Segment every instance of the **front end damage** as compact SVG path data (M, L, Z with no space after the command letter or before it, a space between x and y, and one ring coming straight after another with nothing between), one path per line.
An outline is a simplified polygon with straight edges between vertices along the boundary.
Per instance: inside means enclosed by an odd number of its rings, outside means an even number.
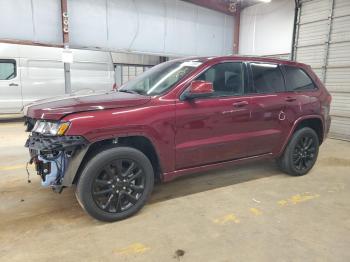
M26 142L25 147L29 147L30 159L29 164L34 164L37 174L41 177L42 183L41 181L42 186L51 188L57 192L61 192L64 187L72 185L75 176L82 160L88 148L88 141L84 138L80 136L47 136L33 132L32 132Z

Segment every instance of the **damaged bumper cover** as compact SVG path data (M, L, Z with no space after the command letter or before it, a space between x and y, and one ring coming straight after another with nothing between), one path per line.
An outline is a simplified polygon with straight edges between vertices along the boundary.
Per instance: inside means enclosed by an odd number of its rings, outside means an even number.
M43 186L52 188L59 193L64 187L71 186L81 163L89 147L88 141L84 138L80 136L46 136L36 133L32 133L27 140L25 146L29 148L30 156L30 163L34 163L37 174L41 176Z

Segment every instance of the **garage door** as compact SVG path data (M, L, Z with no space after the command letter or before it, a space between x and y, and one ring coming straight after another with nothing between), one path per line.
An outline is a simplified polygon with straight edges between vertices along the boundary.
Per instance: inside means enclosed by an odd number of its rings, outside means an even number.
M295 60L306 63L311 65L316 73L325 84L333 97L331 110L332 122L330 136L336 138L350 140L350 0L305 0L300 2L295 40L294 53Z

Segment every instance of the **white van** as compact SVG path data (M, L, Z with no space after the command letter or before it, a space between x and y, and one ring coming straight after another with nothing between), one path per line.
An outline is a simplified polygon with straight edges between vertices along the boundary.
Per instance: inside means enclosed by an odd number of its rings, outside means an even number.
M62 60L62 48L10 44L0 43L0 114L16 114L21 113L21 109L24 105L36 100L63 95L65 94L64 75L64 66ZM71 65L71 85L72 93L79 91L81 92L98 91L102 90L107 91L112 90L115 81L114 74L114 68L111 55L109 52L82 50L72 49L73 57L73 62Z

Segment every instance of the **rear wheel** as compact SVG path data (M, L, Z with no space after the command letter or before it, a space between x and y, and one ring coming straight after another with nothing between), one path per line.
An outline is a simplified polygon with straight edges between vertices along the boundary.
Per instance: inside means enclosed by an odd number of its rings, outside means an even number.
M77 185L76 195L79 202L86 212L96 219L104 221L117 221L128 217L134 214L144 206L153 188L154 180L154 175L152 166L148 158L141 152L133 148L125 147L118 147L102 151L90 160L82 172Z
M319 147L319 141L318 137L316 133L312 128L305 127L298 130L294 133L285 150L283 154L277 161L278 165L282 171L294 176L299 176L307 174L311 169L314 165L317 159Z

